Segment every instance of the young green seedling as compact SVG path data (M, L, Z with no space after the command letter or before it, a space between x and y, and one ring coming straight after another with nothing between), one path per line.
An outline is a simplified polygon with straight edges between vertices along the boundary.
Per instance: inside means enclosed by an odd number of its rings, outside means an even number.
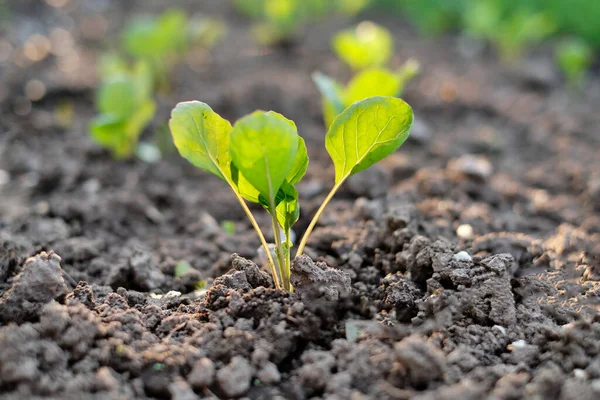
M473 36L489 40L497 49L501 58L505 63L510 64L518 60L526 47L537 44L553 33L557 27L549 15L543 11L533 11L523 7L512 10L508 14L505 9L505 5L497 0L483 0L465 10L464 21L467 32Z
M341 31L335 35L332 41L332 47L337 57L348 65L354 70L357 71L372 67L380 67L387 64L393 53L393 39L391 33L385 28L370 21L363 21L357 25L354 29L350 29Z
M274 112L257 111L238 120L233 126L217 114L205 103L193 101L178 104L171 114L170 126L174 141L181 155L197 167L215 175L228 184L257 233L266 254L276 287L289 291L293 290L290 279L291 263L292 227L299 217L298 193L295 186L305 174L308 164L308 157L304 140L298 135L295 123ZM334 121L326 137L326 147L334 162L336 173L335 184L311 222L298 247L297 255L302 254L309 236L326 206L347 178L369 167L393 152L407 139L413 119L412 108L402 100L390 97L373 97L354 104L341 113ZM274 260L264 235L245 201L261 204L271 216L276 251Z
M557 45L555 51L556 62L566 77L568 85L574 88L580 87L583 83L587 69L590 67L593 61L593 51L590 46L580 39L574 38L561 41Z
M114 75L107 77L98 90L96 102L99 114L92 122L90 126L90 132L93 139L99 144L109 149L115 158L121 159L129 157L134 153L140 135L145 127L153 118L156 107L155 103L152 99L152 74L147 64L140 62L131 70L120 69L113 71Z
M353 69L359 70L345 87L332 78L320 72L315 72L312 77L323 98L323 113L326 127L330 126L334 118L350 105L358 101L375 96L400 96L406 83L419 73L420 66L416 60L410 59L396 71L381 66L388 61L393 52L393 44L392 37L388 30L371 22L362 22L353 30L344 31L335 36L332 45L337 55Z
M260 44L270 46L290 42L302 26L309 21L331 14L354 15L366 7L372 0L338 0L334 1L312 0L235 0L234 4L240 12L257 21L252 28L253 35Z
M226 27L222 21L210 18L195 18L189 19L184 11L176 9L171 9L157 17L143 16L133 19L126 27L122 35L122 46L126 53L134 58L146 60L151 66L158 86L164 89L168 86L168 75L175 62L185 54L191 46L197 45L206 48L211 48L225 35Z

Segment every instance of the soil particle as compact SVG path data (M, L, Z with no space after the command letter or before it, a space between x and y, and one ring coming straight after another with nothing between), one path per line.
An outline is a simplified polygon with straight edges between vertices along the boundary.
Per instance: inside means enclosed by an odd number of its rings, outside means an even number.
M298 296L313 296L319 293L328 301L336 301L342 296L348 295L351 289L350 285L351 281L349 274L345 272L329 267L324 262L313 262L311 258L305 255L303 255L293 260L292 265L292 283Z
M250 389L251 380L255 372L250 363L243 357L239 356L234 356L229 364L219 370L216 375L217 380L220 388L227 397L237 397L242 395Z
M48 302L61 299L68 291L63 278L63 273L60 264L61 260L59 256L52 252L48 253L43 252L26 260L21 273L15 277L11 288L4 293L0 299L0 319L4 322L13 321L19 323L34 319L39 316L40 311Z
M215 370L214 364L209 358L203 357L197 361L187 379L190 385L195 389L200 389L212 385L214 380Z
M454 173L464 177L471 178L482 181L486 181L493 174L493 168L491 163L486 157L470 155L466 154L456 159L449 161L447 168L451 173Z
M394 344L394 352L395 358L400 362L395 367L394 379L406 379L408 385L417 388L427 387L431 383L442 379L446 369L446 363L444 355L440 350L417 335L412 335Z
M0 232L0 291L4 282L10 274L15 272L18 267L22 265L23 261L28 257L29 252L33 245L29 240L22 236L10 235L5 232Z

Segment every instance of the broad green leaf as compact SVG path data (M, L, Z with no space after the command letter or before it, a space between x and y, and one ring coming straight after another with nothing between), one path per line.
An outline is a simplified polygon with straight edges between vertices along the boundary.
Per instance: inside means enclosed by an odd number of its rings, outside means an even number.
M294 223L299 219L300 209L298 202L298 192L291 184L285 181L278 193L276 202L277 202L276 210L278 222L287 236L289 232Z
M121 158L127 156L127 147L126 120L115 115L109 114L102 114L93 119L90 125L90 131L92 139L97 143L104 147L108 148L116 158Z
M99 88L96 101L99 112L103 114L111 114L122 118L126 118L136 110L138 100L136 93L136 87L133 81L124 75L120 75L110 79Z
M306 146L304 140L298 135L298 148L294 162L286 179L286 181L293 185L297 184L302 178L306 172L309 160L308 158ZM231 167L233 182L244 199L254 203L261 203L259 197L260 193L237 169L234 163L232 163ZM296 127L293 121L285 119L286 122L296 131ZM271 111L266 113L268 114L277 116L278 114Z
M211 173L228 182L231 180L229 144L230 136L232 125L215 113L207 104L197 101L179 103L172 112L169 124L175 145L181 155L197 167Z
M236 122L231 132L229 149L233 162L239 171L258 191L262 195L268 199L274 200L279 189L292 169L298 149L298 136L294 125L278 113L257 111L242 118Z
M155 112L156 108L155 102L151 100L146 100L127 120L126 128L128 136L130 140L133 144L137 143L138 139L146 125L151 122Z
M144 61L139 61L134 67L131 73L131 78L136 88L136 92L137 96L140 101L144 101L152 97L153 91L154 81L152 69L148 63Z
M320 93L323 99L323 114L326 126L328 127L336 116L344 110L345 106L343 98L343 90L340 84L335 80L320 72L316 72L312 74L312 78Z
M126 27L122 38L123 46L128 53L136 57L142 57L142 58L163 56L172 51L180 51L185 47L186 41L186 36L187 16L182 10L168 10L157 18L142 16L135 19Z
M292 226L298 219L300 210L298 202L298 191L286 180L285 180L276 195L275 200L275 210L277 221L286 234L287 235ZM271 208L269 200L262 195L259 195L259 202L266 210L270 212Z
M389 155L402 145L408 136L413 120L413 113L411 107L403 100L391 97L374 97L355 103L349 107L335 119L326 136L326 148L334 163L336 174L335 178L336 184L340 184L351 175L367 168Z
M371 68L363 71L359 73L350 81L343 94L344 104L350 105L358 101L375 96L396 96L402 88L402 83L400 77L391 71L381 68Z
M393 52L393 41L392 36L387 29L369 21L361 22L354 30L345 30L337 34L334 38L332 43L333 49L338 57L353 69L358 70L370 67L374 67L381 66L387 63Z
M306 172L308 166L309 160L306 145L304 139L298 135L298 148L294 162L291 169L286 178L286 181L292 186L297 184L304 176Z

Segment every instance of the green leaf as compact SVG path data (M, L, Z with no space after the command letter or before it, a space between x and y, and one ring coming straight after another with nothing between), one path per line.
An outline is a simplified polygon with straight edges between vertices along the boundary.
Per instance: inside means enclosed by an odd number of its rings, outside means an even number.
M326 126L328 127L336 116L344 110L345 105L343 98L343 90L340 84L335 80L320 72L316 72L312 74L312 78L320 93L323 99L323 114Z
M143 130L148 123L150 123L154 115L156 108L156 103L152 100L146 100L127 120L126 127L126 131L130 140L134 146L137 142Z
M300 181L306 172L308 164L308 158L306 146L304 140L298 135L298 149L294 163L286 179L289 182L293 185ZM261 203L259 198L260 192L241 174L239 172L236 166L232 163L231 167L233 182L244 199L254 203ZM289 124L292 129L297 130L295 123L292 121L284 118L285 122ZM270 111L265 114L282 117L280 115L272 111Z
M300 211L298 200L298 192L286 179L275 196L275 210L277 221L287 236L293 224L298 220ZM262 195L259 195L259 202L266 210L270 212L271 207L268 199Z
M180 51L185 48L187 39L186 35L187 17L183 11L179 10L168 10L157 18L143 16L135 19L129 23L124 32L122 40L123 46L127 52L133 56L145 58L151 57L155 58L164 56L170 53Z
M127 118L135 109L137 105L136 86L132 80L123 75L120 75L110 79L99 88L96 101L99 112L103 114L111 114L123 118Z
M402 87L402 81L398 75L386 69L378 68L374 68L365 70L359 73L350 81L343 94L344 104L350 105L358 101L375 96L397 96Z
M276 202L277 202L276 210L278 222L283 229L286 235L288 235L294 223L299 219L300 211L298 200L298 192L291 184L285 181L278 193Z
M370 21L366 21L359 24L355 29L342 31L335 36L332 43L333 50L339 58L347 64L353 69L358 70L370 67L374 67L381 66L387 63L393 52L393 41L392 36L387 29Z
M298 149L298 136L294 124L281 115L274 112L257 111L242 118L236 122L231 132L229 149L233 162L243 177L267 199L274 201L277 192L292 169Z
M126 120L115 115L109 114L102 114L93 119L90 125L90 133L93 140L100 145L109 149L115 158L122 158L128 155L128 151L132 151L134 149L129 149L126 131Z
M334 163L336 173L335 180L337 186L351 175L368 168L393 152L400 147L407 138L413 121L413 113L411 107L403 100L391 97L374 97L355 103L349 107L335 119L326 136L326 148Z
M296 185L304 176L307 170L308 165L309 161L306 145L304 139L298 135L298 147L295 159L291 169L286 178L287 182L292 185Z
M202 170L209 172L228 182L232 179L230 167L231 159L229 151L230 143L231 124L216 113L206 104L197 101L179 103L172 112L169 124L175 145L181 155L191 163Z

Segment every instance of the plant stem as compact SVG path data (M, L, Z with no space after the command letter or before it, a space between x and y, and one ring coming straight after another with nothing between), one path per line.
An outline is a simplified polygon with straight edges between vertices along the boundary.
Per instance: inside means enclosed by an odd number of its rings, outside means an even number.
M325 208L331 200L337 191L341 186L347 177L345 177L335 184L319 208L316 213L304 234L300 243L297 251L296 256L297 257L303 254L304 249L307 243L309 237Z
M280 235L279 227L276 216L276 212L274 210L271 214L272 218L273 230L276 246L276 253L278 262L279 270L282 282L283 287L286 291L290 291L289 284L289 280L286 280L286 274L284 273L286 266L283 252L283 248ZM272 211L276 208L271 207Z
M288 284L290 293L291 292L293 292L293 287L291 284L291 279L290 281L291 273L291 253L292 243L290 239L290 231L289 227L285 233L286 237L286 250L287 250L285 254L286 258L285 263L286 261L286 267L284 273L284 281Z
M266 253L267 260L272 273L276 288L280 289L282 288L274 261L271 252L263 234L257 222L244 200L237 192L232 185L232 190L242 208L245 212L257 234Z

